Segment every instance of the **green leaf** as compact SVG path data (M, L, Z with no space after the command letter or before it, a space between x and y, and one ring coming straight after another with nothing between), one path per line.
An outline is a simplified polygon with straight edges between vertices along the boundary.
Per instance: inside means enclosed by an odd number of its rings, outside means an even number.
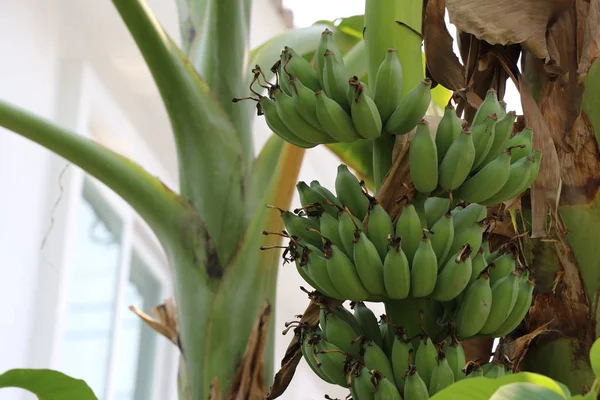
M496 391L490 399L491 400L512 400L516 399L523 400L561 400L566 398L558 394L554 391L545 387L537 385L533 383L523 382L518 383L514 383L503 386Z
M198 75L141 0L112 0L142 53L158 87L169 116L175 137L178 156L181 194L190 200L202 219L217 248L218 256L217 263L224 265L233 253L244 230L243 178L246 174L243 169L241 145L234 127L206 84Z
M590 350L590 361L592 368L592 369L597 377L600 376L600 339L596 339L593 344Z
M75 379L60 372L48 369L12 369L0 375L0 388L5 388L12 387L24 389L34 394L41 400L97 400L97 398L85 381L79 379Z
M465 379L453 384L432 397L431 400L453 400L457 399L482 400L488 400L500 387L511 383L524 382L530 383L550 390L560 396L557 398L567 398L560 385L552 379L540 374L525 372L508 375L497 379L493 379L482 377Z

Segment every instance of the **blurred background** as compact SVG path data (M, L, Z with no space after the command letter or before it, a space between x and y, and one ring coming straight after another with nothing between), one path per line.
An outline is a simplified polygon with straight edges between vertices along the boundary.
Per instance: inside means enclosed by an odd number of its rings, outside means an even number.
M87 381L101 400L176 400L177 351L171 343L148 329L127 307L133 304L147 312L172 294L171 279L164 255L149 229L128 205L101 184L48 151L0 127L0 238L1 269L0 300L5 310L0 321L0 371L22 367L53 368ZM168 118L146 65L109 0L22 0L18 2L1 1L0 26L0 97L94 139L136 161L172 187L178 187L175 151ZM251 48L294 26L310 26L314 21L363 14L364 0L253 0ZM306 295L298 289L302 281L291 265L280 268L275 323L277 332L307 305ZM343 398L346 392L318 380L302 362L284 399L323 399L323 394ZM323 147L307 150L299 180L319 180L324 186L333 187L338 159ZM180 41L175 0L147 0L148 5L175 41ZM257 152L270 134L263 119L256 119L254 140ZM0 400L22 400L34 398L23 391L0 390ZM278 334L276 345L277 366L291 337ZM510 109L517 109L513 90L506 97ZM296 196L293 207L301 205Z

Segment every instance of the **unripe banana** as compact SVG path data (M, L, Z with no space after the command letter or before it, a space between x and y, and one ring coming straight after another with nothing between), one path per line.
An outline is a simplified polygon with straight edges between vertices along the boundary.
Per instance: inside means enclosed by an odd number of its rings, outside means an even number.
M531 169L529 178L523 188L520 192L524 191L527 188L534 182L538 175L540 168L542 155L540 151L534 150L532 154L534 158L534 163Z
M366 225L368 238L370 239L375 246L381 259L384 260L388 251L389 242L388 237L394 234L394 228L389 214L385 211L381 205L375 204L370 207L368 213Z
M525 128L525 129L514 136L508 141L506 147L515 147L513 150L511 156L511 163L529 155L532 151L533 130L529 128ZM516 147L517 146L523 146L521 147Z
M472 260L472 273L469 280L468 286L474 283L484 269L488 267L486 260L485 254L482 248L480 248L476 256Z
M535 160L533 156L529 156L521 159L510 165L510 169L508 178L506 182L498 192L482 201L481 204L486 205L493 205L510 199L515 197L527 188L525 186L529 178L531 170L534 164Z
M335 43L333 39L333 32L328 29L324 29L326 30L322 32L321 37L314 56L315 63L317 75L319 79L320 85L322 87L324 87L323 82L324 84L323 76L325 68L325 57L324 55L327 50L331 51L335 53L341 58L341 53Z
M449 104L446 107L442 118L439 123L436 133L435 141L438 155L438 162L441 162L452 142L456 140L462 131L462 126L461 121L458 117L453 106Z
M430 382L433 370L437 364L437 351L435 346L429 337L424 338L426 339L421 340L415 355L415 364L420 375L424 382Z
M473 164L475 157L475 149L473 143L472 136L469 130L463 130L457 139L449 147L439 167L439 186L445 190L453 190L459 187L467 177Z
M492 303L492 291L490 285L488 273L483 271L473 285L470 286L459 305L455 320L458 336L465 339L475 335L480 331L489 315Z
M515 257L512 253L508 253L500 256L493 261L494 266L490 270L490 285L493 285L502 278L510 274L515 271L516 267Z
M425 297L431 295L435 287L437 279L438 263L429 238L423 237L413 259L411 267L411 275L410 292L413 297Z
M294 260L296 267L297 271L302 278L312 287L316 290L323 294L327 294L325 290L318 284L315 281L311 275L306 265L302 263L300 259Z
M491 255L489 241L487 237L485 237L482 243L481 250L483 253L484 258L487 260L487 257Z
M332 282L339 293L343 295L345 299L356 301L360 301L367 300L369 296L368 292L361 282L355 267L351 260L336 246L330 243L326 243L323 250L327 260L327 270Z
M424 381L421 377L415 366L411 366L408 371L407 376L405 381L404 392L404 400L425 400L429 399L428 388Z
M333 217L328 214L324 214L319 218L320 226L319 230L324 237L328 239L334 244L343 249L343 242L341 239L339 232L339 223L337 219Z
M389 118L384 128L386 132L398 135L403 135L408 133L415 127L425 114L431 101L431 86L432 82L428 79L423 79L416 87L412 89L400 103Z
M339 142L344 142L348 143L356 141L360 138L353 125L352 119L338 103L327 96L324 91L315 91L316 105L316 112L319 122L324 130L330 137Z
M420 218L413 204L406 204L403 209L396 223L395 236L402 239L402 249L409 261L412 261L421 241L422 235L422 228Z
M493 140L488 153L479 166L484 166L496 158L503 150L507 148L507 144L513 129L513 125L516 118L516 114L513 110L497 120L495 126Z
M391 354L393 342L394 338L393 329L385 320L385 315L382 315L379 325L379 327L383 343L383 349L386 354Z
M519 273L516 271L500 279L492 286L492 303L489 315L484 325L481 329L479 333L484 335L488 335L498 330L505 320L507 319L515 305L518 297L519 289Z
M483 366L482 370L483 374L484 377L494 379L500 378L506 375L505 368L503 364L495 362L491 362Z
M384 351L372 341L368 341L364 343L363 354L364 365L370 370L375 370L381 373L385 378L393 379L393 374L392 367Z
M409 340L403 332L403 330L399 330L394 337L390 359L391 361L394 374L394 380L399 390L403 393L405 382L404 377L409 366L409 354L413 351L413 347Z
M498 101L497 94L494 89L489 89L483 102L478 109L473 119L472 124L474 126L480 124L484 119L490 115L495 114L499 116L504 115L504 111Z
M383 264L375 246L368 238L364 232L356 231L355 234L353 256L354 254L354 263L359 276L364 286L371 294L378 295L385 295L385 290Z
M309 252L307 259L307 272L313 280L323 291L322 293L333 298L343 300L345 299L339 291L335 287L329 276L327 269L327 262L322 252L313 246L307 245Z
M341 351L338 347L325 340L322 340L316 344L316 350L318 365L329 378L336 384L343 387L348 387L347 376L346 378L345 367L347 360L347 355Z
M472 363L474 364L468 365L465 367L466 373L466 378L471 378L482 377L483 375L483 371L480 365L476 363Z
M361 222L355 217L351 215L346 211L342 211L339 215L338 222L338 227L339 237L342 244L341 248L350 259L353 260L354 254L353 255L354 249L354 232L357 230L363 231L364 229Z
M495 125L498 118L496 114L492 114L485 119L482 123L471 127L473 142L475 149L475 157L472 168L473 170L477 169L487 155L492 145L495 129Z
M472 273L472 264L470 256L471 250L470 246L466 245L446 263L438 277L434 291L431 298L444 302L449 301L457 297L467 286Z
M340 202L334 194L326 188L321 185L320 184L317 180L313 180L310 184L311 188L312 188L318 191L322 195L324 199L328 200L331 203L341 208L342 206L341 202ZM325 205L325 208L330 207L332 207L337 210L337 208L332 206Z
M295 77L289 80L292 87L292 95L296 100L297 111L304 120L314 128L321 131L325 131L318 119L317 113L317 109L315 92L304 85ZM334 142L334 138L330 138L330 142Z
M353 216L363 221L367 213L369 205L369 200L364 194L359 181L348 169L347 165L339 164L337 171L337 175L335 183L336 193L338 198L344 206L348 207Z
M400 103L403 84L403 72L402 67L397 55L396 49L390 48L378 69L375 82L373 99L380 113L383 123L386 123L389 118Z
M403 400L398 390L390 378L384 378L379 380L377 385L377 389L375 393L374 400Z
M309 343L313 336L319 336L313 332L307 332L303 334L303 338L301 346L301 352L306 362L314 373L323 380L331 384L335 384L323 371L318 365L315 350L315 346Z
M370 372L368 368L364 367L360 369L357 368L357 372L352 374L351 379L351 386L354 391L353 400L355 396L358 400L366 399L364 400L373 400L376 389Z
M290 96L292 95L292 89L289 80L291 79L291 75L286 70L286 66L290 57L289 52L285 48L280 55L280 61L277 65L277 70L278 80L277 82L281 91Z
M318 144L331 142L331 138L324 131L316 129L301 117L298 111L297 98L288 95L279 90L275 90L273 94L275 101L276 110L280 118L288 129L294 133L295 135L308 142Z
M302 181L297 183L296 187L300 200L301 204L304 208L304 210L310 219L318 221L320 216L325 209L324 204L324 199L322 195ZM337 217L337 210L333 209L332 211L330 206L326 211L334 217Z
M343 59L329 49L324 52L324 62L323 85L324 90L327 95L341 106L346 112L350 111L350 106L347 95L347 88L349 76L343 63Z
M430 235L431 244L438 262L438 270L444 265L443 262L447 257L454 240L454 230L453 217L451 213L446 213L431 227L432 235Z
M284 140L300 148L311 148L316 146L316 144L308 142L295 135L292 131L288 129L279 116L274 101L266 97L262 97L259 102L260 112L264 114L266 123L270 129Z
M464 182L457 191L456 196L468 202L477 203L482 201L497 193L507 183L510 173L510 158L511 151L508 149L502 153L494 160L488 164L473 176Z
M354 316L349 310L344 307L340 305L341 306L335 307L330 309L331 313L334 313L337 317L342 319L348 323L353 329L357 334L357 336L364 336L364 333L358 322Z
M317 74L310 61L296 53L293 49L286 46L285 48L289 53L287 65L285 66L285 70L291 75L298 78L304 85L313 91L321 89Z
M369 139L375 139L381 135L382 125L380 114L374 101L366 92L363 84L357 80L351 79L350 81L350 85L352 93L351 104L351 117L356 131L362 138Z
M438 184L438 159L436 145L433 138L430 133L428 123L424 120L417 124L416 133L410 142L409 153L409 166L411 173L411 177L416 189L420 192L427 194L435 190Z
M425 200L424 205L425 215L427 227L431 227L447 212L450 205L449 199L436 197L429 197Z
M453 372L454 380L456 382L465 378L465 373L464 375L463 369L466 363L466 358L464 350L462 346L455 338L451 338L450 342L447 342L443 349L448 363Z
M453 371L449 365L448 360L443 352L439 352L438 356L437 363L432 372L430 381L429 386L429 393L431 397L438 392L444 389L454 383L454 375Z
M307 228L318 229L318 225L312 220L298 216L288 211L280 210L281 214L281 218L287 232L291 235L297 237L318 248L322 248L321 237L314 232L307 230Z
M398 241L396 245L391 246L384 260L383 269L385 288L388 297L394 299L402 299L407 298L410 292L410 286L411 276L409 262Z
M512 311L498 330L493 333L493 337L502 337L508 334L518 327L527 313L532 303L534 284L532 281L527 281L520 284L517 299Z
M364 334L368 340L372 341L379 346L383 348L383 343L382 338L376 316L374 314L363 302L355 302L354 305L354 316L358 322Z
M338 317L335 313L330 312L325 314L326 321L325 330L324 330L327 341L336 346L346 353L356 358L360 357L360 345L359 340L355 340L360 336L344 319Z
M456 232L464 229L474 224L474 223L482 221L487 215L487 209L486 207L476 203L472 203L455 213L453 217L454 228Z
M454 240L449 252L450 255L457 253L461 248L467 244L469 244L472 249L480 248L482 241L482 236L485 229L483 225L479 223L473 223L473 224L460 230L455 229L455 233Z

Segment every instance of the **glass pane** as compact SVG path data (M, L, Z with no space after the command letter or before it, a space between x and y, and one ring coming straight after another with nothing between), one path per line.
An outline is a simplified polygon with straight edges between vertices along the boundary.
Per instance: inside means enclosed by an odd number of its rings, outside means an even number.
M146 325L133 312L125 311L119 323L119 340L117 344L117 352L119 359L117 370L115 374L115 387L114 400L153 400L153 376L156 341L157 334ZM160 300L160 284L137 255L133 253L129 279L126 289L126 304L119 305L123 307L135 305L151 315L151 308L159 304Z
M102 203L97 196L93 196L86 186L85 194L79 206L75 252L70 272L67 302L66 326L62 346L61 371L78 378L84 379L94 391L99 399L103 399L109 358L114 317L120 253L120 233L121 223L106 204Z

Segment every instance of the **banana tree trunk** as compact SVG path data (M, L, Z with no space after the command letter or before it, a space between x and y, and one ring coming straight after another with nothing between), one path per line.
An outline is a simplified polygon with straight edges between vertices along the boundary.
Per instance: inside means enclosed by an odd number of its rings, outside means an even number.
M525 52L522 59L523 76L538 105L549 130L538 133L538 147L545 138L556 152L560 182L558 193L552 191L538 179L538 185L532 189L529 203L523 202L524 216L530 212L533 223L533 238L529 255L536 276L536 295L523 331L517 332L509 345L520 361L521 369L545 374L566 384L576 394L590 388L594 379L588 360L589 349L597 335L599 290L600 286L600 157L600 62L594 62L597 57L597 31L593 30L600 16L600 9L595 2L576 1L548 30L554 46L550 46L552 59L559 60L561 70L554 79L548 79L548 65ZM556 202L558 198L557 213L552 211ZM536 217L547 223L536 224ZM548 151L543 157L552 160Z

